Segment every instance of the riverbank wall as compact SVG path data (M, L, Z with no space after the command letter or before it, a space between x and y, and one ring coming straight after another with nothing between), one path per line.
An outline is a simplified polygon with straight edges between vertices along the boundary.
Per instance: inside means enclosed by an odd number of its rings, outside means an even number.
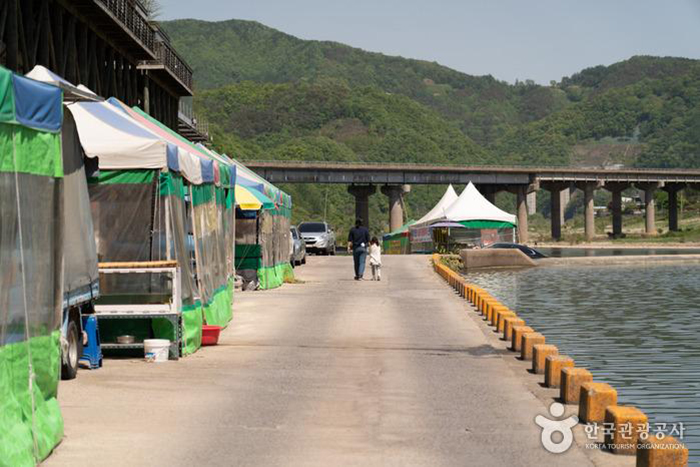
M636 456L636 466L683 466L688 464L688 448L672 436L650 432L648 417L636 407L617 405L617 390L608 384L593 381L591 373L586 368L578 367L570 357L560 354L556 347L546 343L546 337L527 324L515 311L508 308L482 288L469 283L459 272L445 264L441 255L433 255L432 262L435 272L447 282L459 295L470 303L478 314L510 342L509 351L518 353L520 360L533 363L529 371L543 379L541 386L558 389L559 397L554 400L574 410L578 421L584 424L586 433L596 433L596 446L614 454Z

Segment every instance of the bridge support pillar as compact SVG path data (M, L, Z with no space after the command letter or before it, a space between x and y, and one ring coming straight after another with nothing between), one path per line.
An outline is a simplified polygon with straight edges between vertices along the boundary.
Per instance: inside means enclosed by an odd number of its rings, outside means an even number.
M586 241L592 241L595 235L595 217L594 200L595 190L602 186L602 182L581 182L576 183L576 187L580 189L584 192L584 228Z
M369 216L369 196L376 192L376 186L372 185L350 185L348 188L348 192L355 197L355 215L356 219L362 219L363 225L368 228L370 227Z
M381 187L381 192L389 198L389 224L391 232L400 228L404 222L403 197L406 193L410 192L410 185L386 185Z
M612 233L614 238L618 238L622 236L622 191L630 187L630 185L626 183L606 183L605 188L612 193L612 201L611 205L612 209Z
M645 230L647 235L656 235L655 220L655 212L654 193L657 188L647 188L645 191Z
M527 201L528 215L534 215L537 211L536 212L537 206L537 191L533 191L527 194Z
M525 244L529 241L528 234L528 210L527 201L528 199L527 186L518 186L516 194L517 198L517 211L518 233L518 242Z
M585 237L587 241L592 241L595 235L595 221L594 198L596 184L586 184L584 188L584 203L585 229Z
M655 223L655 209L654 194L657 189L664 185L660 183L645 183L641 184L636 184L636 187L643 190L645 195L644 197L645 203L645 234L652 236L657 234Z
M622 235L622 190L616 190L612 192L612 219L613 237L617 238Z
M562 190L568 189L568 184L557 182L551 182L553 183L542 184L542 188L543 188L550 192L550 201L551 211L550 215L551 219L551 235L553 240L561 240L561 230L563 222Z
M669 231L679 231L678 218L678 192L684 188L685 188L685 184L677 184L669 184L664 187L664 189L668 194L668 204L669 226Z

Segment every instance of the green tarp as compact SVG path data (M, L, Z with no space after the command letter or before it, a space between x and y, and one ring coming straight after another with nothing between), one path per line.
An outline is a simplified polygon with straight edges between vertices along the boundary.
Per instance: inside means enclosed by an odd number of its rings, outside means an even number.
M62 183L63 169L61 154L62 94L59 89L14 74L0 66L0 227L0 342L0 466L33 466L45 458L63 437L63 422L56 398L60 367L60 334L56 317L60 312L61 299L58 261L62 256L60 202L58 186Z
M515 228L515 225L508 222L495 221L479 220L472 221L462 221L458 223L469 229L502 229Z
M286 281L294 280L294 275L292 267L288 261L271 267L261 267L258 271L258 276L260 287L262 290L271 289L281 286Z
M0 466L14 467L35 465L39 461L47 457L63 437L63 422L56 396L60 367L59 331L54 331L51 335L34 337L27 341L0 346ZM30 390L30 360L36 376Z

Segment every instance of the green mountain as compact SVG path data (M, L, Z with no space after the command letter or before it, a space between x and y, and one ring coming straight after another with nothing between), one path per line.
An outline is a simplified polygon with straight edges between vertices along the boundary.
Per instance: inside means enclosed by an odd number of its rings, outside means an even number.
M194 69L196 85L199 91L245 81L276 83L307 81L313 82L330 78L347 84L351 87L373 86L388 92L409 97L432 108L459 127L462 131L479 144L486 144L502 133L508 126L538 119L566 105L566 96L558 90L526 83L518 86L512 86L488 76L471 76L431 62L389 56L366 51L335 42L303 40L251 21L233 20L212 23L198 20L176 20L162 23L177 49Z
M434 111L404 96L389 94L374 87L350 88L346 83L328 80L314 83L303 82L279 84L240 83L200 93L196 105L214 125L214 143L223 151L242 159L307 160L358 162L426 162L440 164L483 164L493 162L489 153L473 142L457 128L444 120ZM324 214L335 225L346 227L352 222L353 204L344 187L286 186L286 190L297 200L304 200L296 205L295 214L299 220ZM422 187L409 197L408 209L418 213L430 208L435 196L440 196L438 188ZM384 195L372 196L372 217L380 222L378 226L385 228L387 216ZM325 202L329 195L332 203Z
M680 58L639 56L608 66L595 66L542 87L529 81L509 84L487 76L471 76L434 63L363 51L339 43L301 40L255 22L234 20L213 23L193 20L179 20L162 23L178 51L193 66L197 88L195 107L211 121L216 147L241 159L275 159L472 164L571 165L598 166L619 164L649 167L700 167L700 61ZM353 213L352 200L343 187L287 186L296 201L296 220L325 217L340 228L350 224ZM406 201L409 217L417 217L434 204L445 187L416 187ZM380 230L386 225L386 198L377 194L371 198L372 216Z

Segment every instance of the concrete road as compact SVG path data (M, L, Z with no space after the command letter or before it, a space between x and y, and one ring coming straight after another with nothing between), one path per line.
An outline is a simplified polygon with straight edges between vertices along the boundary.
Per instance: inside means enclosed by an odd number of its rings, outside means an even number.
M306 282L271 291L238 294L232 323L224 332L219 346L206 348L178 362L151 365L137 360L106 360L103 370L81 372L76 380L60 384L59 397L65 420L65 439L45 465L136 465L165 466L214 465L279 466L392 465L459 466L590 465L590 456L576 445L564 455L549 454L540 445L540 430L533 421L537 414L547 414L544 403L533 393L519 371L494 344L468 307L433 273L426 256L386 256L383 282L354 282L350 257L311 257L307 265L297 269L297 277Z

